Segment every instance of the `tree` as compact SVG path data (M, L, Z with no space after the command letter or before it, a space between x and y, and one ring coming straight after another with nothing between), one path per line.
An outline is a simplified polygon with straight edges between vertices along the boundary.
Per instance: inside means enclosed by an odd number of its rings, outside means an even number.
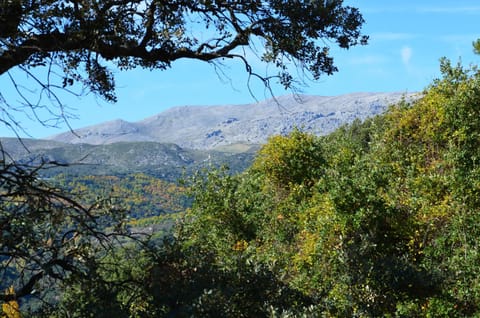
M332 135L319 138L295 131L290 136L274 136L262 148L250 169L237 176L212 172L194 182L194 204L184 220L179 237L185 251L219 268L242 274L242 264L262 265L282 284L298 292L294 299L307 299L313 302L292 301L305 313L310 307L317 316L351 317L472 317L480 314L478 277L479 247L480 165L480 112L478 106L480 95L480 71L474 66L468 69L441 59L442 78L434 81L412 104L405 101L391 107L385 114L364 123L355 122L338 130ZM286 313L292 308L272 306Z
M474 53L479 54L480 54L480 39L477 39L477 40L473 42L473 45Z
M325 163L323 156L323 151L319 142L312 134L303 133L296 129L287 136L274 136L269 139L268 143L261 148L254 163L254 167L266 175L278 189L285 188L289 188L302 185L310 188L318 179L322 173L322 167Z
M346 49L359 44L366 44L368 38L361 34L362 16L356 8L344 6L342 0L324 1L296 1L274 0L265 1L211 0L180 0L170 1L156 0L108 1L66 0L33 1L1 0L0 5L0 74L9 76L25 105L34 108L41 105L26 100L21 86L15 84L15 77L8 72L15 68L27 73L40 88L52 105L60 109L58 116L62 120L67 119L61 102L56 95L59 90L72 88L76 83L110 101L115 101L115 82L110 67L115 66L123 70L139 67L164 70L170 67L172 62L184 58L204 61L218 66L223 59L238 59L242 61L250 78L258 78L269 88L272 80L277 80L287 88L292 88L297 81L291 74L293 65L317 79L323 74L331 75L338 70L329 51L330 43ZM248 46L265 62L275 65L279 72L274 75L260 75L253 67L243 49ZM46 78L41 78L33 69L45 68ZM11 118L3 122L16 127ZM4 98L0 94L0 102L10 105Z
M115 205L112 199L97 199L93 204L85 204L80 197L58 188L38 176L38 172L53 165L28 166L20 164L4 157L0 165L0 290L10 288L8 293L0 293L0 303L8 304L16 300L20 302L26 299L39 299L42 305L50 305L49 300L54 302L59 295L58 284L64 282L76 283L89 280L103 261L102 256L120 244L120 237L124 243L127 238L135 238L122 227L124 215Z
M0 87L0 122L16 131L24 128L15 120L15 111L30 110L34 119L51 126L50 120L68 122L69 115L58 94L62 91L75 93L89 91L111 102L116 101L113 68L128 70L138 67L162 70L169 68L174 61L185 58L211 63L218 67L224 59L236 59L244 63L249 78L258 78L269 88L272 81L277 80L286 88L293 88L297 80L291 75L293 66L317 79L324 74L330 75L337 71L327 43L331 43L345 49L367 42L367 37L360 32L364 19L356 8L344 6L342 0L324 1L296 1L274 0L265 1L211 0L142 0L120 1L52 0L40 1L0 0L0 76L8 77L18 98L9 99L11 91ZM15 294L0 294L0 302L7 303L15 299L38 297L45 301L50 283L65 282L82 284L98 272L104 255L113 248L117 237L126 235L122 228L114 227L122 224L121 215L108 200L101 200L90 205L85 204L81 198L56 187L40 177L38 172L50 164L30 166L15 162L0 148L3 157L0 166L0 288L14 287ZM273 75L260 75L241 49L250 48L265 62L274 65L279 71ZM28 76L29 87L20 86L17 76L23 72ZM47 110L49 118L42 118L40 110ZM39 95L33 100L28 97L33 93ZM40 90L31 90L35 84Z

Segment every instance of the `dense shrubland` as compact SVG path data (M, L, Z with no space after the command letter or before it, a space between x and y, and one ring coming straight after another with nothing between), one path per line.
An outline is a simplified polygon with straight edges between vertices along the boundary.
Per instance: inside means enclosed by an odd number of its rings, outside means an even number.
M202 255L194 260L193 267L206 264L222 272L243 274L249 270L258 270L260 276L267 272L277 280L270 295L279 295L286 290L295 294L296 299L279 303L274 296L265 297L265 289L257 290L262 301L258 310L264 315L298 314L335 316L462 317L479 315L480 291L478 282L480 201L480 75L476 68L466 69L442 59L441 66L443 77L426 89L421 98L411 104L404 102L394 106L384 115L345 127L326 137L316 137L297 131L283 137L273 137L262 149L252 167L242 174L233 176L217 171L197 175L192 185L195 202L178 230L180 250L189 255ZM232 289L240 293L240 286L211 284L209 288L210 294L202 296L214 304L225 304L225 299L232 301ZM241 316L249 304L240 299L235 304L239 310L233 316ZM245 286L251 286L251 282L244 280Z
M443 60L441 66L443 77L433 82L418 100L395 105L384 115L343 127L328 136L318 137L296 130L287 136L275 136L260 150L253 165L243 173L233 175L226 169L202 170L186 181L194 203L178 220L171 236L165 237L161 245L142 241L118 244L118 248L102 255L103 262L90 274L96 276L87 281L60 284L58 302L50 310L36 314L52 317L207 317L462 317L480 315L479 253L478 238L480 234L480 73L474 68L466 69ZM180 190L163 188L163 192L171 194Z

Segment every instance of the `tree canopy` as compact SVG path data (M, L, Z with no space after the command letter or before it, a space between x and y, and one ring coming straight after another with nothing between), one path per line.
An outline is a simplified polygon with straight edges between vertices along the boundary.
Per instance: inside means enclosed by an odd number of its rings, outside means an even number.
M86 0L0 0L0 75L10 81L11 87L0 86L0 122L16 131L24 128L15 118L16 111L27 112L30 117L46 125L50 122L68 121L69 116L58 92L65 91L76 94L91 92L111 102L116 101L114 70L129 70L137 67L164 70L180 59L192 59L220 66L223 59L236 59L242 62L249 77L260 79L268 89L272 81L277 81L286 88L293 88L297 82L295 68L317 80L323 74L331 75L338 70L328 49L334 45L345 49L367 42L367 37L360 32L364 19L357 9L343 4L342 0L312 1L269 0L265 1L209 0L127 0L90 1ZM50 315L49 307L58 305L73 316L86 316L84 312L98 310L110 317L114 310L141 311L142 305L134 306L133 302L146 294L133 283L145 278L142 273L132 279L130 264L125 264L127 279L119 281L122 266L111 266L129 252L128 248L150 255L139 235L130 233L125 226L125 207L116 205L113 199L99 195L92 200L83 193L71 192L40 176L39 170L57 165L42 161L39 167L16 161L1 148L0 168L0 288L9 292L0 295L0 302L6 304L39 299L38 314ZM275 66L278 72L264 75L254 68L247 49L252 51L264 62ZM28 84L21 83L19 78L22 72L27 76ZM271 280L267 272L262 281L267 283ZM224 282L230 280L230 273L224 273ZM73 287L70 294L65 292L66 286ZM45 111L49 119L39 116ZM100 312L91 314L100 318ZM256 276L253 271L246 276Z
M231 297L239 288L212 283L206 288L213 291L202 297L202 304L223 304L225 299L235 304L239 311L227 316L241 317L244 309L259 305L256 317L476 317L480 314L478 277L479 245L479 152L480 116L478 105L480 94L480 73L476 67L467 70L444 59L441 63L442 78L433 82L416 101L399 103L384 114L361 123L357 121L327 136L317 137L296 131L287 136L271 138L263 147L251 168L239 175L231 176L222 172L210 172L194 177L192 185L195 200L191 210L187 212L179 234L181 248L188 254L195 255L190 260L194 266L209 264L220 271L242 275L254 267L261 276L269 272L273 277L269 292L273 295L295 291L295 301L279 302L272 295L262 303L251 304L244 299Z
M283 0L253 1L224 0L220 1L204 0L197 1L185 0L166 1L160 0L107 1L75 0L69 1L61 0L39 1L1 0L0 5L0 76L15 68L25 71L48 93L54 96L57 89L65 89L78 84L110 101L116 101L113 67L125 70L139 67L164 70L170 67L172 62L185 58L218 64L224 59L238 59L243 62L249 77L256 77L269 86L272 80L277 80L287 88L292 87L299 80L292 75L292 66L310 74L312 79L317 79L323 74L332 74L338 70L330 53L330 45L336 45L346 49L359 44L366 44L368 38L360 32L364 20L356 8L344 6L342 0L324 1L287 1ZM273 64L278 70L277 74L264 75L255 70L245 51L246 47L254 51L257 56L267 63ZM40 67L46 68L46 78L36 76L30 69ZM62 104L53 97L53 103L60 108Z

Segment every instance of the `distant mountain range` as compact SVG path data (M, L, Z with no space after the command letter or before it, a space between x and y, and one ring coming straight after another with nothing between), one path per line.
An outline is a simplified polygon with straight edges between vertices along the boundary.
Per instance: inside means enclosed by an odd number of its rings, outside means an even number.
M121 174L135 172L145 172L164 179L175 180L184 172L189 173L205 166L227 164L234 171L242 171L251 163L259 146L267 141L268 137L277 134L286 134L296 127L302 130L321 135L327 134L340 126L351 122L355 119L364 119L384 112L388 106L401 100L417 98L415 94L392 93L359 93L331 97L315 96L286 96L253 104L216 106L188 106L172 108L155 116L134 123L121 120L112 121L76 130L75 134L68 132L53 136L45 140L5 138L0 139L1 145L8 155L20 162L28 163L53 162L70 165L68 169L61 167L41 171L45 176L66 172L71 175L100 174Z
M230 147L240 144L264 144L270 135L289 133L294 127L323 136L341 125L352 122L356 118L363 119L384 112L389 105L398 102L403 98L412 99L415 94L395 93L355 93L338 96L313 96L301 95L297 96L289 95L252 104L240 105L206 106L186 106L172 108L152 117L136 122L129 122L119 119L75 130L75 134L68 132L63 133L47 138L54 141L72 144L81 144L102 145L120 142L144 142L173 143L183 148L194 149L217 149L221 147Z

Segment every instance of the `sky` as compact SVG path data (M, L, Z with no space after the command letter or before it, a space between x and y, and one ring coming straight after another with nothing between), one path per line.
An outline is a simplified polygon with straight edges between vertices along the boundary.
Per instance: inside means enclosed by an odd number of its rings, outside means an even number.
M350 0L343 3L359 8L365 19L363 33L370 36L369 44L346 50L335 48L332 43L331 52L340 71L332 76L325 76L316 82L308 81L307 86L302 88L303 94L330 96L358 92L420 92L439 76L439 59L445 56L455 63L459 61L466 66L480 63L480 56L473 55L472 42L480 36L480 2L476 0L412 0L396 1L374 0L358 1ZM211 65L197 61L182 60L172 64L172 69L151 71L139 69L123 72L115 70L118 102L112 105L90 95L80 97L64 96L61 101L79 118L69 121L70 126L75 129L111 120L120 119L133 122L152 116L174 106L197 105L247 104L272 97L259 82L251 83L252 95L248 88L244 66L238 62L227 62L222 69L222 75ZM46 128L31 119L25 118L17 114L16 118L28 133L19 133L23 137L42 138L69 130L65 124L57 128ZM0 136L8 137L16 135L8 128L0 125ZM276 86L273 93L278 96L292 93ZM0 78L0 90L7 79L5 75ZM268 68L253 60L260 69Z

